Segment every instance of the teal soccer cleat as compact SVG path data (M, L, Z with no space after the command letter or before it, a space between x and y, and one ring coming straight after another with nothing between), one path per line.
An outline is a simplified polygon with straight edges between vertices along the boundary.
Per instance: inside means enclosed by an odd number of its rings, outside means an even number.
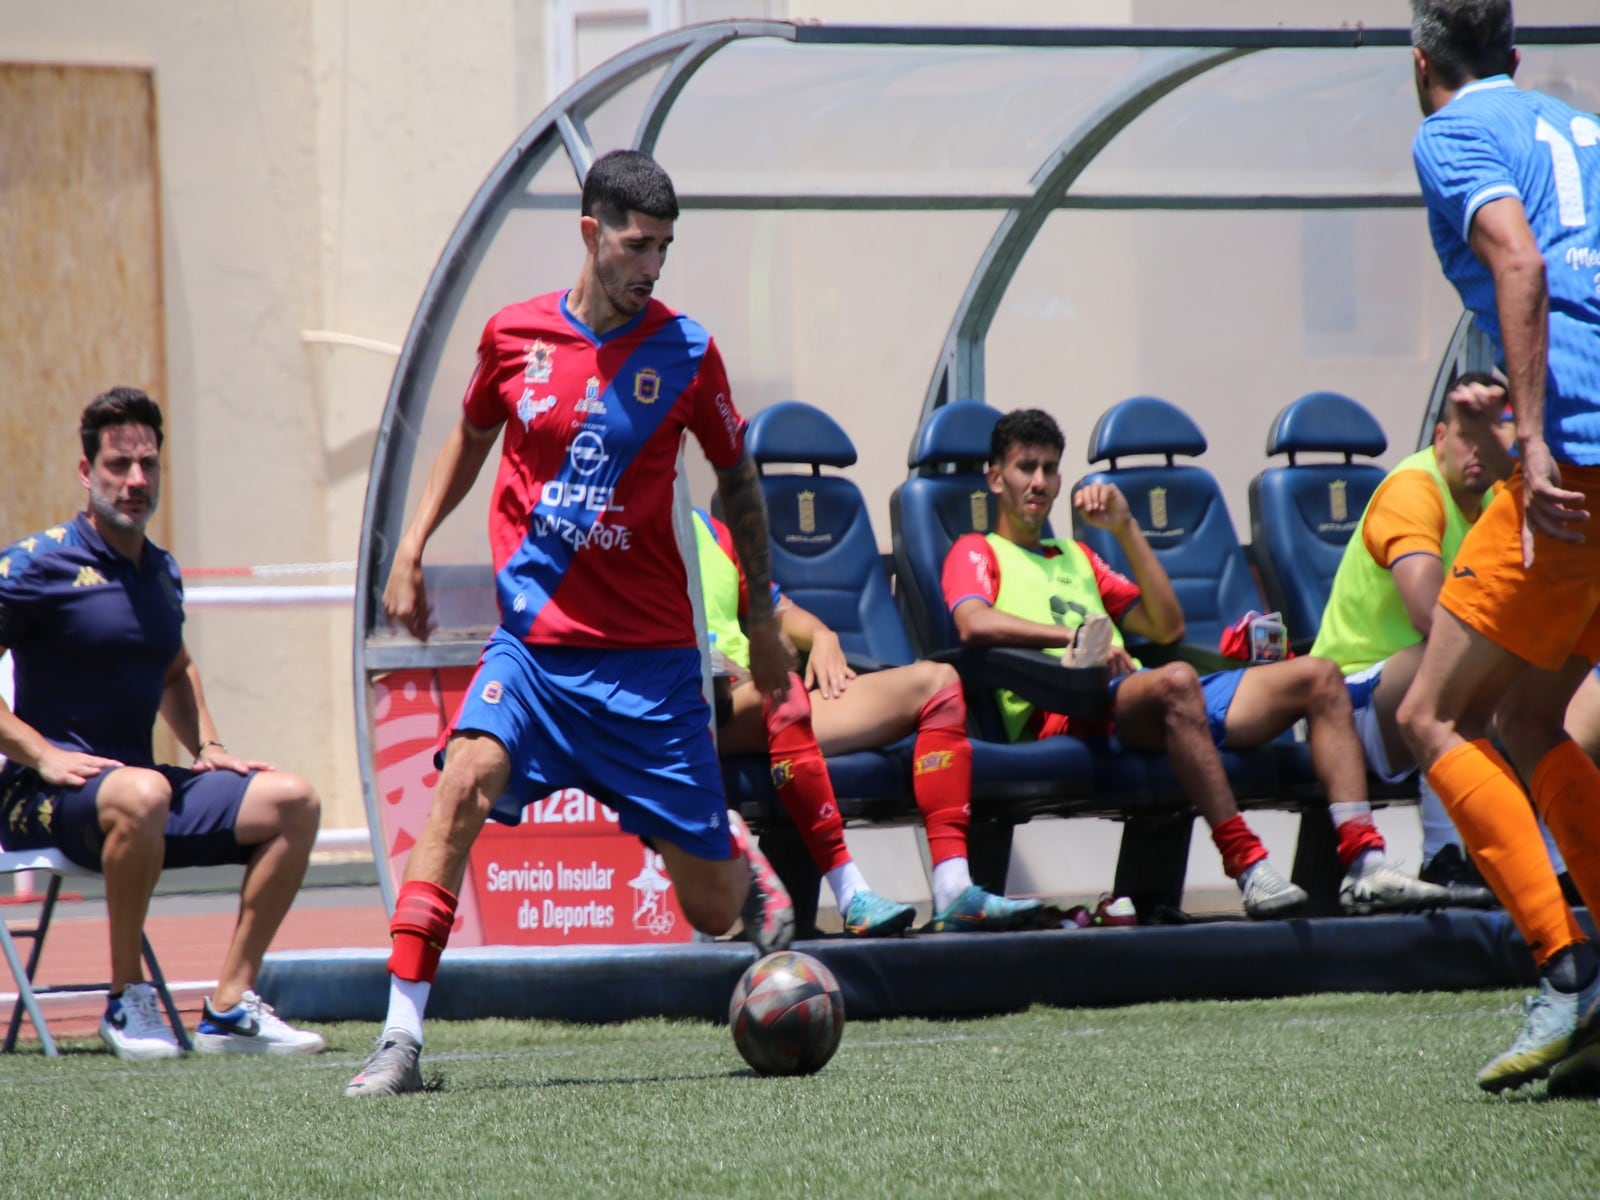
M895 936L905 932L915 920L915 906L892 901L868 890L860 890L852 897L844 917L844 929L849 936L860 938Z
M1015 900L989 893L975 885L970 885L944 910L936 914L930 927L933 932L965 932L1014 930L1029 927L1043 906L1040 900Z

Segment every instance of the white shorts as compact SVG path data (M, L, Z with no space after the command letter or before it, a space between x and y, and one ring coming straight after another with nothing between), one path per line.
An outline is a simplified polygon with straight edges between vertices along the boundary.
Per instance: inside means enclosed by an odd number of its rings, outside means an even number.
M1409 765L1398 771L1390 765L1378 717L1371 700L1382 675L1384 662L1380 662L1364 670L1347 676L1345 681L1352 705L1354 722L1370 771L1386 783L1399 783L1416 773L1416 765Z

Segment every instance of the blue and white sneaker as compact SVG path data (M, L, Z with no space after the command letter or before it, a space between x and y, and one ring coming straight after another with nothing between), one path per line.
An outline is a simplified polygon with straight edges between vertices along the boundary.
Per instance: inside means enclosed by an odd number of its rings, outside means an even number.
M914 906L892 901L863 888L853 895L843 918L845 932L852 937L887 937L903 933L914 923L916 912Z
M930 926L933 932L963 932L1015 930L1031 926L1037 913L1044 907L1041 900L1016 900L992 894L975 885L969 885L942 911L936 914Z
M98 1029L99 1036L116 1057L137 1060L180 1057L182 1051L173 1030L165 1021L157 991L153 985L143 982L127 985L119 997L111 997Z
M1485 1065L1476 1076L1479 1086L1486 1091L1495 1092L1516 1088L1549 1075L1553 1066L1568 1057L1577 1020L1579 996L1555 989L1547 979L1542 979L1539 994L1524 999L1525 1022L1523 1028L1509 1049ZM1593 1002L1596 984L1585 991Z
M1567 1053L1550 1072L1547 1094L1554 1098L1600 1098L1600 974L1579 993L1576 1006L1577 1020Z
M208 997L204 1003L202 1019L194 1040L197 1050L207 1053L316 1054L325 1048L325 1040L320 1034L295 1028L277 1016L272 1007L251 990L246 990L239 1004L221 1014L214 1010Z

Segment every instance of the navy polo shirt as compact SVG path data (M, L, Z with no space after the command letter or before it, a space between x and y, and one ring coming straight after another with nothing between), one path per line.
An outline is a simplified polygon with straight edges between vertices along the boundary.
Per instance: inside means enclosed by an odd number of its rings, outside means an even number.
M182 647L182 581L173 556L146 540L139 564L109 548L82 512L70 523L24 538L0 553L0 644L14 656L14 712L55 745L115 758L129 765L154 766L152 735L167 672Z

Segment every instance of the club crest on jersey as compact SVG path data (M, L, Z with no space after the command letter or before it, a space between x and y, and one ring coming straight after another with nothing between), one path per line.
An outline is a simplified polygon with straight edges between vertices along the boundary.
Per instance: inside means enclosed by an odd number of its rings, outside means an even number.
M577 412L587 414L602 416L606 414L606 406L600 398L600 379L591 376L586 382L584 398L575 407Z
M481 698L485 703L494 705L499 703L503 693L502 684L498 681L491 680L484 685L481 694Z
M647 405L655 403L659 396L660 380L658 373L652 368L643 368L636 373L634 388L634 398L638 403Z
M538 399L534 399L534 388L525 388L518 402L516 408L518 419L522 421L525 431L529 429L533 420L552 409L556 403L556 397L551 395Z
M542 340L536 339L528 345L525 356L528 365L525 369L525 379L531 383L547 383L552 374L554 348Z

